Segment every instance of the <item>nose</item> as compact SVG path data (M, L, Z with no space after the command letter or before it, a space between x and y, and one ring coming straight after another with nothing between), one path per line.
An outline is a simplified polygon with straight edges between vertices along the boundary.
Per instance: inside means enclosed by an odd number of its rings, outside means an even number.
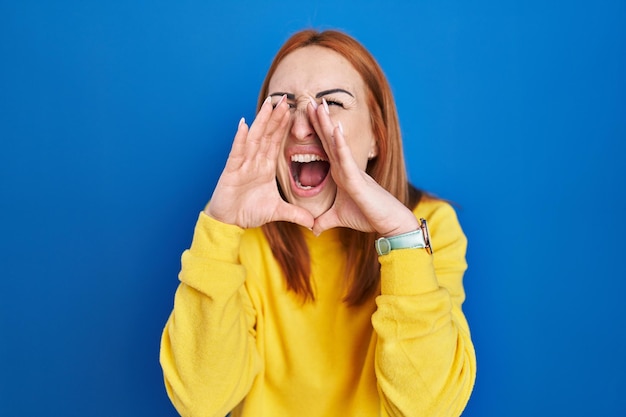
M292 125L290 131L292 135L296 140L300 141L304 141L309 139L314 136L315 131L309 120L308 116L306 112L306 108L301 108L300 106L295 109L292 118Z

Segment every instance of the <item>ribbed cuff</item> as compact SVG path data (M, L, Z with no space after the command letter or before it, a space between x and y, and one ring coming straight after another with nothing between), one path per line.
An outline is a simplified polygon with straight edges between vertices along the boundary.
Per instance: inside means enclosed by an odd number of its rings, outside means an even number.
M189 251L196 257L205 258L228 262L236 262L239 255L239 250L244 229L237 226L223 223L210 217L203 212L201 212L195 227L193 240Z
M402 249L394 250L386 255L379 256L379 260L381 264L381 293L384 295L417 295L435 291L440 288L435 273L433 263L433 257L424 249L414 248L416 249Z

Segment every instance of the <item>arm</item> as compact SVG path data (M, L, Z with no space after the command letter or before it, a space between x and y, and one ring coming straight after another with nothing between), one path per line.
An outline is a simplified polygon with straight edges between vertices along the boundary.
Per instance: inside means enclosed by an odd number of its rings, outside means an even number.
M167 391L172 402L182 416L224 416L242 400L249 390L253 380L260 367L260 361L256 352L254 328L255 314L244 286L245 270L238 262L238 250L243 230L235 226L221 224L202 213L197 223L191 248L183 253L181 271L179 277L181 282L176 293L174 307L162 335L160 359Z
M376 373L383 406L389 415L398 416L427 415L432 416L460 416L473 389L476 369L475 355L467 322L461 308L464 298L462 279L466 266L465 258L466 240L452 208L445 203L438 203L434 211L425 215L429 220L434 251L432 256L422 249L409 249L392 251L389 255L381 256L381 294L377 300L378 308L372 319L374 328L378 335L376 358Z
M191 248L183 254L179 288L176 293L173 311L163 333L161 348L161 360L167 392L178 411L185 416L223 416L239 403L247 393L261 365L255 346L255 313L244 285L246 273L238 258L243 230L277 220L291 221L310 228L313 224L312 216L303 209L287 203L280 197L276 183L276 159L289 122L288 106L282 99L273 111L271 102L266 100L250 128L241 120L225 167L219 179L210 202L198 220Z
M371 319L378 338L375 362L375 368L382 406L386 414L394 416L460 416L469 398L475 380L475 356L467 323L461 309L464 298L462 279L466 266L465 258L466 240L451 207L446 204L429 202L423 206L434 208L430 213L419 213L429 221L435 255L430 255L423 249L397 250L379 258L381 263L381 294L377 299L378 309ZM333 207L315 220L313 231L318 234L331 227L347 227L388 237L416 230L418 226L417 217L398 200L378 184L356 165L340 124L335 125L325 107L309 105L308 113L330 159L332 176L339 188Z

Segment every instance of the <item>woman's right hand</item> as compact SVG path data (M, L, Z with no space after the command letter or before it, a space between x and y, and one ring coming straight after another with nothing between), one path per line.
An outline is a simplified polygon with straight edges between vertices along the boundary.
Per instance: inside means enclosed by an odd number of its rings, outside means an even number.
M286 221L296 223L311 229L315 220L308 211L284 201L279 193L276 178L276 167L282 141L287 133L290 116L289 107L283 96L274 109L269 98L264 102L249 129L242 117L226 165L219 179L210 201L204 210L207 215L221 222L245 228L258 227L273 221Z

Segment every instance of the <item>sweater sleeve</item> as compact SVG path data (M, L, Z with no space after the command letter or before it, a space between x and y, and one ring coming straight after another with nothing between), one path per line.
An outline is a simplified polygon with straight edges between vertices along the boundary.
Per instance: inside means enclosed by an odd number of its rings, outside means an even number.
M183 253L181 262L180 283L175 296L173 309L162 334L160 357L167 393L180 414L187 417L212 416L223 417L245 397L260 366L260 362L255 345L255 313L244 285L246 272L239 262L239 251L243 230L235 226L223 224L201 213L196 226L191 247Z
M435 203L434 210L425 214L429 224L434 252L432 256L422 249L397 250L379 258L381 263L381 294L377 299L377 310L371 319L378 338L375 363L375 368L382 405L389 416L459 416L465 407L473 388L476 371L475 354L467 322L461 308L465 297L462 280L466 265L465 257L466 240L453 209L446 202Z

